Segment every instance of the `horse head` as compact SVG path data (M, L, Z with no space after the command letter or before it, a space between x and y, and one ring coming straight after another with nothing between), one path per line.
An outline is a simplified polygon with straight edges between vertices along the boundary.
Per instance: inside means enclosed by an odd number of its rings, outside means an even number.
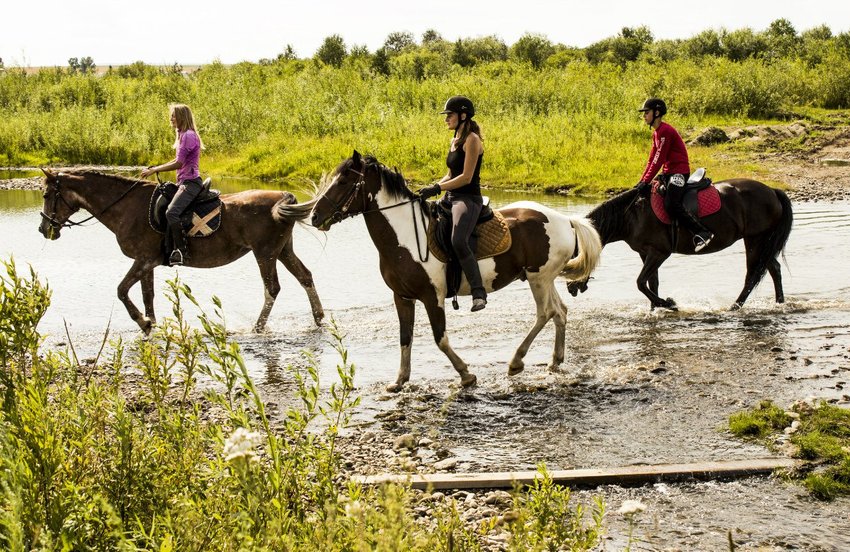
M46 239L55 240L59 238L61 229L72 215L81 208L76 201L73 193L68 193L66 180L72 177L61 172L55 173L47 169L42 169L45 175L44 180L43 206L41 212L42 220L38 230Z
M334 224L352 216L366 212L381 186L380 164L373 158L368 156L364 159L355 149L353 155L341 163L329 179L321 185L316 195L311 214L311 224L318 229L326 231Z

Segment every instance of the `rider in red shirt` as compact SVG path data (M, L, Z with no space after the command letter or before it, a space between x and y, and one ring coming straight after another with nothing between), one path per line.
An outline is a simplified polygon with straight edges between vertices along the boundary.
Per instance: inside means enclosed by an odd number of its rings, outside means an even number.
M657 173L661 169L660 181L666 185L665 208L668 213L694 234L694 251L698 252L705 248L714 236L701 222L698 218L683 208L682 203L684 195L685 184L690 174L689 160L685 144L676 129L661 119L667 112L666 102L657 98L649 98L639 111L643 113L644 120L654 131L652 137L652 147L646 168L637 186L641 190L647 187Z

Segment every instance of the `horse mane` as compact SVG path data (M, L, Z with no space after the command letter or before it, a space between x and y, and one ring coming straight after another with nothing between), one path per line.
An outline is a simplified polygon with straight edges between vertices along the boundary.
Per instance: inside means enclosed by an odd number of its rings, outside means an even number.
M406 181L403 176L399 171L388 168L377 160L374 156L366 155L360 159L364 164L364 171L375 170L380 175L382 185L392 198L397 199L412 199L414 196L413 192L408 188ZM348 170L358 170L360 167L355 167L353 157L345 160L338 166L334 174L341 174Z
M130 185L141 183L147 183L151 182L140 178L136 178L104 172L96 169L84 168L76 168L65 171L61 171L65 174L73 176L88 177L100 177L118 181L125 184Z
M626 211L632 207L634 203L639 200L638 195L641 192L634 187L621 193L603 202L588 213L587 218L593 221L595 227L599 233L603 243L607 243L613 240L616 236L620 236L624 235L627 227Z

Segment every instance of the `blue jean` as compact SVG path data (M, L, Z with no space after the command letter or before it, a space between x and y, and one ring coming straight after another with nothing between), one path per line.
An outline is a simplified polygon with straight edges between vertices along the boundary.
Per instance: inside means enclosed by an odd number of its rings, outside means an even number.
M178 185L178 190L168 207L166 211L166 218L170 227L179 224L181 216L186 209L202 190L202 181L200 177L195 179L184 181Z

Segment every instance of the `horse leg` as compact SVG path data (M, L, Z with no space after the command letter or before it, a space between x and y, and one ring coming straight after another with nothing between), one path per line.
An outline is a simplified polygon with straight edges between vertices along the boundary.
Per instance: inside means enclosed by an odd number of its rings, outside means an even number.
M156 325L156 321L154 309L154 268L142 273L141 282L143 302L145 307L145 315L150 321L152 325Z
M463 387L468 387L473 385L477 382L477 377L469 372L467 364L456 354L449 344L448 338L446 334L446 328L445 311L443 307L435 302L424 302L432 329L435 341L439 349L445 354L461 377L461 383Z
M669 256L669 253L663 253L652 250L648 253L640 255L645 263L637 279L637 288L650 300L652 309L659 308L666 308L672 310L678 310L675 302L672 298L663 299L657 294L658 278L658 269Z
M142 260L135 260L133 264L128 272L119 284L117 290L118 298L124 305L131 319L135 321L146 335L150 334L153 324L151 319L143 315L129 298L129 290L138 282L145 277L145 273L152 272L153 268Z
M253 328L253 332L263 332L270 312L280 290L280 286L278 278L275 258L264 254L254 250L254 255L258 265L265 289L265 294L264 303L259 316Z
M535 338L552 317L556 315L556 310L551 294L556 293L552 284L542 283L538 280L529 278L529 283L537 308L536 320L529 332L516 351L509 365L508 376L515 375L523 371L524 365L523 360ZM553 365L558 365L563 359L565 317L565 311L559 327L556 319L556 334L555 351L553 355ZM558 358L560 348L560 362Z
M768 266L768 270L772 278L774 283L776 302L781 304L785 302L782 282L780 262L776 259L772 259Z
M398 317L400 333L400 351L401 355L399 371L397 377L396 382L387 386L386 390L390 392L399 392L409 380L411 368L411 352L413 332L415 316L415 300L406 299L397 294L393 295Z
M296 255L294 251L291 238L285 245L278 258L282 262L284 266L298 281L307 294L310 303L314 321L317 326L321 325L324 314L323 308L317 292L315 288L311 272L306 267Z
M764 274L764 269L760 270L758 266L762 251L764 240L757 238L744 238L745 245L747 268L745 279L744 286L741 292L730 310L737 310L741 308ZM776 286L776 278L774 275L774 283Z

